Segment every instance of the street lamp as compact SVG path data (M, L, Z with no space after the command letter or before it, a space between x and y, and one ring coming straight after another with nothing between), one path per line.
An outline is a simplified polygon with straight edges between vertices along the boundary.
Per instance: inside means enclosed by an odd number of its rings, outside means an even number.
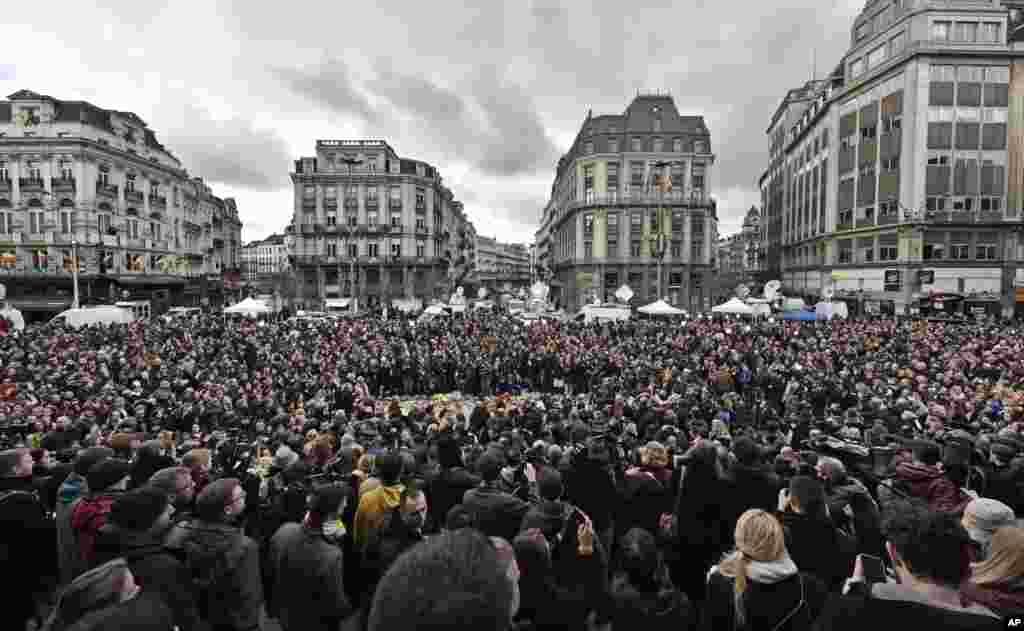
M350 310L354 315L356 311L355 280L355 257L349 256L350 260L348 280L350 299ZM352 168L363 163L363 160L345 156L340 161L347 166L348 175L351 179L352 173ZM350 245L354 242L355 226L348 221L347 206L346 208L346 231L347 237L346 242L346 246ZM339 264L338 273L339 279L341 274L341 259L339 256ZM347 195L345 198L347 203Z

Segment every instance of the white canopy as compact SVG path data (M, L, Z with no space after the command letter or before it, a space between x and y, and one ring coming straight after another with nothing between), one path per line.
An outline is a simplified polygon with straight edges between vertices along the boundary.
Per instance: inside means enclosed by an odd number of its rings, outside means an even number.
M429 315L441 315L445 313L445 309L443 305L435 304L429 306L425 309L423 313Z
M660 299L645 306L638 308L639 312L650 315L682 315L684 311L671 306L663 300Z
M755 310L739 299L734 297L728 301L712 308L713 313L744 315L753 315Z
M252 316L271 313L269 307L264 303L255 299L250 297L236 304L224 309L224 314L238 314Z
M758 301L760 302L755 302L750 305L753 310L755 315L764 317L766 316L770 316L772 312L770 307L767 303Z
M5 305L0 311L0 317L4 318L10 321L14 330L21 331L25 329L25 322L22 314L19 310L8 305Z

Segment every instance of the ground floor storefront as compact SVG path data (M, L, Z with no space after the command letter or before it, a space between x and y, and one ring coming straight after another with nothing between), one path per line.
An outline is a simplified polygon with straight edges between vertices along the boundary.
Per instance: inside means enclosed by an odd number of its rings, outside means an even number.
M585 264L559 267L554 270L549 299L559 307L573 312L594 301L607 302L616 302L616 292L623 286L628 287L633 296L629 304L641 306L662 298L675 307L695 312L707 311L715 304L715 300L722 291L717 285L714 270L709 266L664 264L659 274L658 265L654 263L609 263L605 264Z

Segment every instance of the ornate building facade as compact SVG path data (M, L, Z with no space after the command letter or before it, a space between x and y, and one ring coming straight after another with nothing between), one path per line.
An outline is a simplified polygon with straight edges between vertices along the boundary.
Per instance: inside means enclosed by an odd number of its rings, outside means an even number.
M172 305L199 305L203 300L220 303L225 279L238 269L241 225L234 199L217 198L200 178L191 178L176 157L158 141L153 131L136 114L100 108L84 101L63 101L22 89L0 103L0 281L7 285L9 301L28 314L49 315L71 306L72 272L77 261L82 303L125 298L153 300L157 309Z
M402 158L383 140L319 140L316 145L316 155L297 160L291 176L295 194L292 239L297 305L309 309L321 308L326 300L358 299L361 307L415 300L422 302L444 297L471 279L475 259L476 233L462 206L444 184L436 168L424 162Z

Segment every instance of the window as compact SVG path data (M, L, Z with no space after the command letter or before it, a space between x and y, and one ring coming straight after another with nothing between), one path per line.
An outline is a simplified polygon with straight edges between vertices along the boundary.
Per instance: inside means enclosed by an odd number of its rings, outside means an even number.
M139 239L139 224L138 220L132 219L128 219L126 223L128 238L133 239Z
M631 151L636 152L641 152L642 143L641 139L638 137L633 137L631 141Z
M944 244L940 243L925 243L923 247L923 260L942 260L944 257Z
M679 259L681 256L681 241L671 241L670 253L672 258L675 259Z
M993 67L986 69L986 77L985 79L987 83L1009 83L1009 67Z
M107 235L110 233L111 225L111 216L106 214L99 214L97 217L98 230L101 235Z
M705 166L703 163L695 163L692 165L691 180L691 187L696 192L702 192L704 188Z
M377 258L379 254L379 244L375 241L368 241L367 244L367 256L371 258Z
M416 257L421 259L426 257L426 241L417 241L416 246Z
M932 196L926 198L926 210L930 212L943 212L948 209L948 198L944 196Z
M681 138L674 138L672 142L672 152L679 153L683 152L683 144Z
M656 116L653 120L653 132L660 132L662 128L662 121L660 116Z
M417 230L426 230L426 221L424 217L417 217L416 219L415 226Z
M635 189L639 190L642 189L644 182L644 163L635 161L630 163L630 186Z
M853 61L850 66L850 76L855 78L863 74L865 70L865 62L863 58L858 58Z
M633 240L630 244L630 256L637 257L641 255L641 242L638 240Z
M416 198L415 202L417 210L425 209L425 190L422 188L416 188Z
M934 65L930 67L930 82L952 82L955 80L956 70L954 66L944 65Z
M895 171L899 170L899 157L893 157L881 160L883 171Z
M861 247L862 262L870 263L874 261L874 248L873 244Z
M848 209L844 210L840 210L838 216L838 222L839 226L848 226L852 224L853 218L853 213L852 209Z
M594 180L593 175L594 169L593 165L586 165L583 170L584 176L584 190L586 199L590 201L593 195L593 190Z
M350 213L346 215L347 225L354 228L357 225L358 219L357 215L354 213Z
M935 41L949 41L950 37L950 33L952 25L952 21L933 21L931 29L931 39Z
M584 241L584 259L588 260L593 258L593 243L590 241Z
M982 115L983 122L990 123L1007 123L1007 108L984 108Z
M967 260L969 257L969 245L964 243L956 243L951 245L950 257L955 260Z
M978 36L977 41L980 43L1000 43L1001 27L1000 23L985 22L981 24L981 28L978 32Z
M617 138L610 138L608 142L609 152L612 153L619 153L619 144Z
M614 162L607 164L607 176L606 187L608 193L617 193L619 186L619 164Z
M897 260L898 254L898 249L896 245L879 245L879 261L893 261Z
M871 126L869 127L862 127L860 131L861 131L861 138L864 140L871 140L877 137L877 126Z
M332 258L337 257L337 243L333 242L328 242L326 245L326 256Z
M592 213L585 213L583 216L583 226L584 234L592 234L593 230L593 221L594 217Z
M872 50L867 57L867 69L873 69L881 65L885 61L886 55L886 49L885 45L881 45Z
M135 187L136 175L129 172L126 176L125 190L129 192L135 192Z
M354 259L358 257L358 245L354 243L349 243L347 246L348 257L351 259Z
M402 217L400 213L392 213L390 216L390 223L391 227L402 227Z
M902 124L900 114L894 114L896 115L886 116L881 119L882 129L882 133L887 134L900 129Z
M392 186L389 191L389 195L391 200L401 200L401 188L397 186Z
M657 153L661 153L664 149L663 144L663 138L655 138L653 141L653 151Z
M870 26L871 26L869 21L865 21L857 25L855 31L855 38L857 42L867 37L870 33Z
M848 264L852 262L852 250L848 247L842 247L842 244L838 252L838 264Z
M375 211L367 211L367 221L368 225L373 226L378 225L378 213Z
M976 245L976 258L980 260L996 260L996 245L991 243L980 243Z
M978 36L978 22L957 22L954 31L954 41L972 43L976 41Z
M337 218L336 214L327 214L326 218L327 226L337 226Z
M974 210L974 197L953 197L952 209L957 212L970 212Z
M886 200L878 202L878 206L879 216L882 217L896 216L898 213L898 202L895 200Z
M60 232L63 234L68 234L72 233L73 229L74 211L62 211L60 214Z
M980 200L980 210L987 212L1002 212L1002 197L982 197Z
M931 166L947 166L950 164L951 156L947 154L930 153L928 159L927 164Z
M392 240L390 244L390 256L393 258L401 258L401 242Z
M589 155L594 153L594 144L591 140L584 143L584 148L583 150L585 155Z
M985 68L977 66L959 66L957 69L958 82L982 82Z

